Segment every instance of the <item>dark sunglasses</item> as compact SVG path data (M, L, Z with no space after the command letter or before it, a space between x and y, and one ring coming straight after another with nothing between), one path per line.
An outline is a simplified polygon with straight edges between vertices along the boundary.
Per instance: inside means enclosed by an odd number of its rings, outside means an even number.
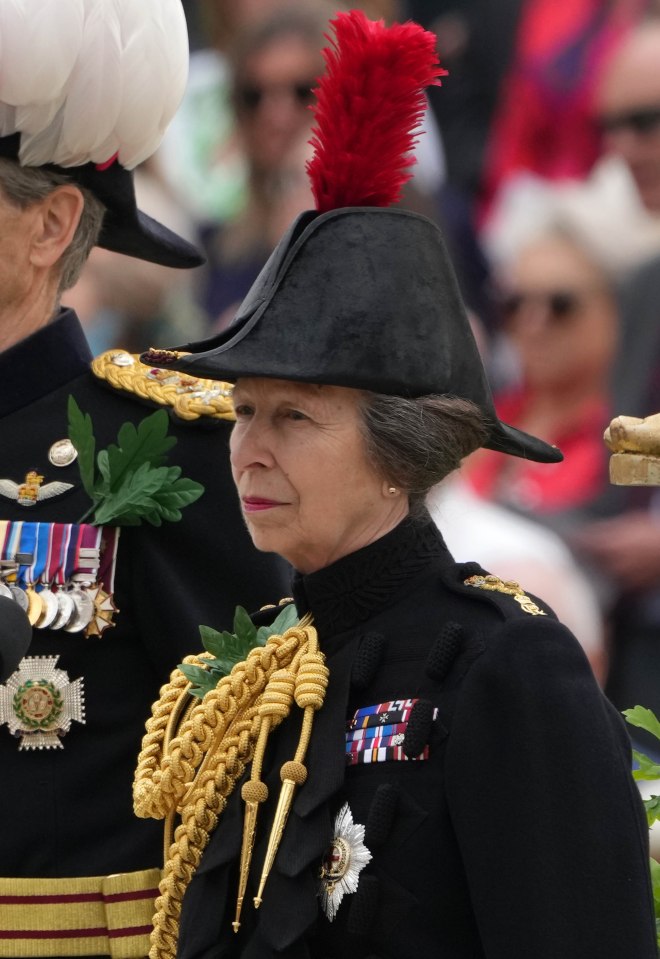
M614 114L601 116L598 121L601 131L610 134L628 130L640 135L646 135L657 131L660 127L660 106L654 107L642 107Z
M567 290L557 290L545 292L526 292L518 291L505 294L499 299L499 306L502 317L507 320L515 319L524 308L530 305L540 305L546 310L553 321L563 321L571 318L583 307L584 297L576 292Z
M265 99L272 93L284 93L289 95L301 106L309 106L314 100L314 82L303 83L279 84L274 84L270 86L260 87L255 85L245 84L236 91L236 98L240 107L249 112L253 112L257 110Z

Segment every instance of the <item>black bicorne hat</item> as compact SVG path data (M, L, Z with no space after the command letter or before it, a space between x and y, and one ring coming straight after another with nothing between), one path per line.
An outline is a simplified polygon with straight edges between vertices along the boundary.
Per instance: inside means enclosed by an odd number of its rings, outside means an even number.
M500 422L495 412L491 392L442 235L437 226L425 217L396 208L355 207L320 213L309 211L299 217L279 243L242 304L230 328L215 337L171 351L150 351L142 360L202 377L235 381L241 377L265 377L358 388L391 395L415 397L431 394L448 394L473 401L491 424L489 448L544 462L561 461L560 451L536 438Z
M318 87L313 144L316 153L308 166L317 208L299 216L277 246L243 302L230 328L212 339L170 351L149 351L142 360L202 377L234 381L248 375L358 388L402 397L447 394L475 402L491 426L487 447L542 462L560 462L562 454L554 447L500 422L441 231L429 219L391 206L408 178L416 127L425 109L424 89L445 72L438 65L435 36L413 23L386 26L370 21L358 10L333 19L336 38L324 52L327 70Z

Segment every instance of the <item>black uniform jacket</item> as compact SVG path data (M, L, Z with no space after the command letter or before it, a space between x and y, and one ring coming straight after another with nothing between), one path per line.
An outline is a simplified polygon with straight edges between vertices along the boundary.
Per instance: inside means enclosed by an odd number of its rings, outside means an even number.
M155 528L147 525L120 530L115 583L116 625L95 638L59 630L34 630L29 656L56 656L71 681L83 676L86 723L73 722L59 749L20 751L7 726L0 727L0 822L2 831L0 876L59 877L104 875L162 866L161 826L133 816L131 789L134 766L150 705L173 666L190 648L199 648L199 623L224 628L231 623L236 603L254 610L284 586L281 562L255 552L246 533L230 473L227 442L230 425L221 421L192 424L172 423L170 432L179 439L168 460L207 488L199 500L182 511L182 521ZM51 444L67 436L67 403L70 393L93 421L99 450L115 440L122 422L137 422L154 411L133 397L113 391L89 372L90 354L80 323L71 311L63 311L57 320L0 355L0 477L21 484L28 470L37 470L47 482L60 481L74 485L68 492L28 507L6 497L0 497L0 519L67 523L79 520L91 504L81 485L77 463L57 469L47 460Z
M532 615L512 596L463 584L479 567L454 564L433 524L406 522L380 540L316 573L296 579L294 595L300 613L311 609L331 674L326 700L316 719L307 758L308 778L297 794L260 910L252 906L276 798L280 765L293 757L300 732L300 716L291 715L275 733L265 776L271 799L262 816L239 934L232 932L243 812L239 787L232 795L184 897L179 944L180 959L296 957L322 959L431 959L650 959L656 955L645 818L631 774L631 758L625 725L598 689L580 645L552 614ZM333 819L346 801L355 823L365 826L364 842L373 857L360 874L356 893L345 895L330 923L318 899L320 865L333 835ZM419 699L408 720L403 747L418 760L395 759L395 748L371 755L372 761L346 764L346 740L356 711L380 705L393 710Z

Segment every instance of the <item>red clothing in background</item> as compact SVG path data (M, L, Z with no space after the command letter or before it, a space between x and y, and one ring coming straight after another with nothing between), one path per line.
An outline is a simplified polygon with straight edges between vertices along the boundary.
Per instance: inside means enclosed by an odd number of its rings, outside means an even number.
M593 95L606 59L627 30L636 22L649 6L649 0L572 0L566 3L555 0L528 0L523 11L513 60L504 80L487 147L483 175L483 199L485 216L498 191L513 173L527 171L550 180L586 177L600 153L600 136L593 117Z
M477 495L489 500L512 506L522 510L550 514L586 505L598 496L607 484L607 452L602 439L603 431L611 419L608 405L605 401L595 400L571 424L569 429L541 438L558 446L564 455L564 461L557 464L543 464L508 456L489 450L480 450L471 457L465 466L465 479ZM499 418L514 426L522 422L529 400L524 391L504 395L495 401Z

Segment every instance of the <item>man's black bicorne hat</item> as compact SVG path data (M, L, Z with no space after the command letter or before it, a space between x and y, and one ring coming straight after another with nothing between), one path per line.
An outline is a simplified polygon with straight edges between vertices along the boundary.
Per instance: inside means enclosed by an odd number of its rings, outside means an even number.
M41 168L58 173L86 188L104 204L106 211L97 245L109 250L170 267L191 268L202 264L204 259L195 247L177 234L138 209L136 201L133 174L116 161L106 168L101 169L91 162L76 167L61 167L51 164L44 164ZM20 134L0 137L0 156L17 161L20 144Z
M368 20L354 11L333 21L339 39L335 51L326 52L329 73L321 80L316 111L316 155L309 166L319 209L302 213L283 236L246 297L230 327L213 338L169 351L152 350L143 356L143 362L186 372L193 376L234 381L242 376L267 377L357 388L406 398L443 393L473 401L492 425L486 447L542 462L557 462L563 459L558 449L500 421L443 238L437 226L425 217L379 202L377 172L388 165L377 153L365 161L370 173L368 205L335 203L336 196L365 195L364 187L330 182L345 176L341 161L329 163L323 149L345 158L346 150L331 142L337 111L331 109L340 68L350 78L358 67L341 61L356 33L369 32ZM389 111L383 143L369 148L385 153L396 119ZM356 137L370 118L358 117L353 133ZM426 85L438 74L436 58L432 74ZM391 183L381 191L388 197ZM349 97L339 98L352 107ZM435 40L429 40L435 57Z

